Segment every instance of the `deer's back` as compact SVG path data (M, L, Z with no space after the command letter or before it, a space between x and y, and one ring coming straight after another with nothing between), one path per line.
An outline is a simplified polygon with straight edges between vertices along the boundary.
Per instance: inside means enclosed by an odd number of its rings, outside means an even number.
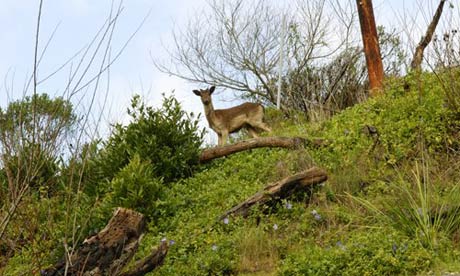
M223 118L234 118L243 115L249 117L256 115L263 114L263 106L260 104L247 102L240 105L226 109L221 109L215 110L215 113L218 117Z
M261 121L263 118L263 113L264 109L262 105L255 103L243 103L243 104L233 107L227 109L223 109L215 110L216 123L214 129L219 129L223 128L228 129L229 132L233 132L237 131L244 126L252 121Z

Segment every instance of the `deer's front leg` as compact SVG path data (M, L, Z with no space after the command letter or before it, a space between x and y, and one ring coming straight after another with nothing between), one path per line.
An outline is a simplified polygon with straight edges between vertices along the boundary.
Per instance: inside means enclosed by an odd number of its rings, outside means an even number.
M223 146L225 145L229 134L228 131L222 131L220 137L221 138L219 144L219 146Z
M218 134L218 146L221 146L222 144L222 135L218 133L217 136Z

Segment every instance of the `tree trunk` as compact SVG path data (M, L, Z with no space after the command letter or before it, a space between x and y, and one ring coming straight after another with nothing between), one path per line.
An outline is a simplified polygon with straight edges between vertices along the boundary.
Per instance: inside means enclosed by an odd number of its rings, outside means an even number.
M361 30L365 55L369 78L370 86L370 96L374 97L382 92L383 76L383 66L379 47L378 36L373 11L372 0L357 0L358 13L360 21Z
M242 141L234 144L217 147L206 149L202 152L200 158L200 162L203 163L207 162L213 159L229 155L235 153L255 148L266 147L298 148L304 145L307 141L303 138L297 137L292 138L286 137L261 137Z
M312 185L319 184L327 180L327 175L325 171L317 167L313 167L300 173L288 177L267 186L236 206L232 208L223 214L220 219L222 219L230 215L240 215L247 216L251 207L255 205L261 205L266 204L275 199L281 199L286 198L295 193L308 190Z
M423 58L423 54L425 49L428 45L432 39L432 37L439 21L440 17L442 13L445 0L441 0L434 15L432 20L427 29L425 36L424 35L416 48L411 64L411 68L417 70L421 69L421 65Z
M142 214L125 208L118 208L104 229L97 234L86 239L80 247L72 254L64 258L52 267L45 270L41 275L144 275L142 274L121 274L122 270L136 252L145 226L145 219ZM157 262L156 265L160 265L167 252L167 243L163 242L155 253L146 258L143 262ZM144 263L138 263L139 266L134 267L133 273L141 270L144 274L150 272L145 267ZM156 267L151 265L148 268L154 269Z

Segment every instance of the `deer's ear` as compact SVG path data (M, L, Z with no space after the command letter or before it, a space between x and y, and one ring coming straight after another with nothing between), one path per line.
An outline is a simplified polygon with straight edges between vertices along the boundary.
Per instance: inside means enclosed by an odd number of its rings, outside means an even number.
M198 96L201 96L201 94L199 90L193 90L193 93Z
M211 86L209 89L209 92L212 93L214 92L215 88L215 86Z

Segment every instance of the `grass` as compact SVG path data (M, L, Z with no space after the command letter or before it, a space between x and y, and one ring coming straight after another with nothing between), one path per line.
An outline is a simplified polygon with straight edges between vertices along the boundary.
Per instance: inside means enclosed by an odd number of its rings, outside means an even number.
M239 247L238 250L239 261L237 267L238 273L264 273L269 274L276 270L277 264L279 258L276 245L276 236L277 226L275 226L273 231L269 232L257 227L251 227L241 234L240 240L237 241Z
M299 119L286 119L276 111L268 110L268 120L274 130L271 135L287 136L320 137L333 141L328 146L294 151L260 149L236 154L209 164L206 170L183 182L176 192L193 207L177 214L181 229L170 228L168 235L177 236L185 245L179 245L169 254L172 260L153 275L201 274L278 275L377 275L419 274L434 268L446 272L459 261L457 245L451 242L455 240L458 216L455 212L447 214L440 211L456 202L456 179L459 175L452 172L442 185L444 192L435 187L436 176L427 172L432 171L444 172L445 163L436 155L448 139L450 130L440 125L449 118L435 89L429 84L421 106L415 90L406 94L400 84L394 84L385 96L351 108L322 123L309 124ZM311 165L316 165L327 169L330 177L327 183L311 194L280 202L274 207L257 209L248 219L230 218L229 225L214 221L216 217L267 184ZM420 136L424 137L427 152L434 157L431 167L419 167L420 153L415 146ZM363 132L363 126L374 126L379 132L377 139ZM411 182L401 175L408 175L413 170ZM220 250L209 250L215 244ZM292 208L286 208L287 201ZM320 219L314 217L319 213Z
M321 123L310 124L300 117L286 118L276 110L267 109L267 120L274 131L270 135L326 138L330 143L325 146L294 150L278 149L257 149L232 155L202 166L197 173L170 185L158 203L160 215L148 224L148 229L136 258L142 258L164 238L174 240L164 264L150 275L410 275L457 270L460 262L459 200L458 143L454 140L456 122L449 110L444 107L444 100L432 76L426 75L424 85L424 98L419 100L417 90L406 92L401 82L389 83L385 95L348 109ZM268 184L313 165L327 169L329 180L309 193L283 200L279 200L269 207L255 208L248 218L232 217L227 221L217 220L220 215ZM14 275L18 270L11 266L27 263L31 258L25 251L12 259L4 275ZM377 136L364 131L370 126L377 130Z

